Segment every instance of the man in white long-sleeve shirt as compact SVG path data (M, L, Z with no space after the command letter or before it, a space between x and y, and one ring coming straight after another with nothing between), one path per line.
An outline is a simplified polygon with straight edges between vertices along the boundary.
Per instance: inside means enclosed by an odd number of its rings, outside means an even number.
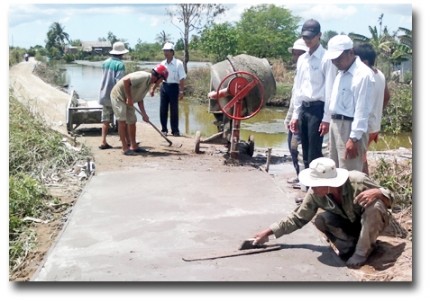
M374 91L374 99L372 100L373 106L369 116L368 132L369 136L368 147L371 143L373 141L377 143L379 132L381 128L382 113L388 104L390 99L390 95L384 75L381 70L375 67L375 63L377 55L375 51L370 43L364 43L354 46L354 52L361 60L365 64L372 70L375 82ZM369 174L367 158L366 153L363 160L363 173Z
M322 156L322 148L323 136L328 133L329 128L330 116L328 113L328 102L332 86L337 70L330 60L325 57L325 50L320 43L321 32L319 22L315 20L311 19L303 23L301 35L309 50L298 59L296 76L294 82L292 101L294 102L294 112L290 124L290 128L293 133L300 132L302 146L304 167L308 168L311 161Z
M337 167L349 170L355 170L362 171L363 167L363 157L367 149L368 141L368 122L373 99L374 79L372 72L353 52L353 41L346 35L337 35L330 39L328 46L327 56L339 70L334 83L329 107L331 116L330 129L329 133L330 147L329 157L335 161Z

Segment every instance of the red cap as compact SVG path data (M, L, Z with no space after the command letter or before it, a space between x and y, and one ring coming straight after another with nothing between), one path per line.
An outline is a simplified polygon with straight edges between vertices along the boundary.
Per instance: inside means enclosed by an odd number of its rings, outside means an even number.
M159 75L165 79L163 80L167 80L168 75L169 73L167 69L164 65L160 64L158 64L153 70Z

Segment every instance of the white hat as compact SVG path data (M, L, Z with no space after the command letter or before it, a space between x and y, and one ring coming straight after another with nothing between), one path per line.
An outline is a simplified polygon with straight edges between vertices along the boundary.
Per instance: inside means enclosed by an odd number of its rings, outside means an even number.
M312 161L307 169L301 171L299 175L299 179L300 183L306 186L311 187L340 187L345 183L349 176L348 170L341 168L336 168L335 163L331 158L320 157Z
M174 45L172 43L168 42L166 43L165 43L162 49L163 50L174 50Z
M332 60L337 58L341 55L343 51L348 50L353 48L353 41L346 35L336 35L329 40L328 45L328 49L326 54L328 58Z
M307 47L303 38L299 38L301 39L297 39L294 43L293 46L288 48L288 50L291 54L293 49L299 50L308 51L308 47Z
M113 55L120 55L125 54L129 52L125 47L124 43L122 42L116 42L113 44L113 48L109 53Z

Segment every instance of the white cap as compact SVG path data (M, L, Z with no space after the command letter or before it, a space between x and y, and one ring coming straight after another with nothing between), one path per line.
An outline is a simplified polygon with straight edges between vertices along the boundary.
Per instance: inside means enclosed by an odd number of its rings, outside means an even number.
M124 43L122 42L116 42L113 44L113 48L109 53L113 55L121 55L125 54L129 52L125 47Z
M174 50L174 45L172 43L168 42L166 43L165 43L162 49L163 50Z
M308 51L308 47L306 46L305 41L301 38L294 42L293 46L288 48L288 50L291 54L293 50L293 49L298 50Z
M343 51L348 50L353 48L353 41L346 35L336 35L329 40L328 45L328 49L326 54L328 58L332 60L337 58L341 55Z

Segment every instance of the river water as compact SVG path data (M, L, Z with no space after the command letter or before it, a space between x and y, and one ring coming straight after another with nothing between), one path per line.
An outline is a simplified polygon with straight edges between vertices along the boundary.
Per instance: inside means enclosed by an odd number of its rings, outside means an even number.
M281 107L265 107L257 115L250 119L241 122L241 139L246 140L253 134L256 147L266 148L287 149L287 137L283 123L283 121L287 112L287 108ZM88 100L94 100L98 99L99 88L102 75L101 62L91 62L83 61L78 64L69 64L65 65L67 82L69 83L69 92L73 89L79 94L80 98ZM207 100L201 100L201 102L191 102L184 98L179 104L179 124L181 132L191 136L200 131L203 139L217 132L217 127L213 124L214 118L213 114L208 112L208 104ZM377 150L396 149L400 147L404 147L411 148L411 143L410 134L405 134L393 136L381 134L378 144L372 144L370 149L373 151ZM156 94L154 97L146 96L144 100L147 113L154 124L159 126L159 95ZM188 68L208 66L208 63L189 62ZM155 62L141 62L141 67L153 68L157 63Z

